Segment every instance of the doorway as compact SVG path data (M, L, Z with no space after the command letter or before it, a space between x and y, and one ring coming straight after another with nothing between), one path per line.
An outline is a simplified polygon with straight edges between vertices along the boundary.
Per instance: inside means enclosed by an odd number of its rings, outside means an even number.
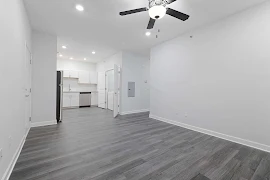
M98 75L98 107L100 108L107 109L113 111L113 116L116 117L119 113L120 102L119 98L120 92L120 73L121 69L116 65L115 64L113 69L110 69L104 72L99 72Z

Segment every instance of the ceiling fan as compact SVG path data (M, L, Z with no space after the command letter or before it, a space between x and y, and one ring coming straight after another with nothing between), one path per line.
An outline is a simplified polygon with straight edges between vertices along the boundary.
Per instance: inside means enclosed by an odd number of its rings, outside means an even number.
M149 8L146 7L142 8L135 9L127 11L120 12L120 15L123 16L136 13L147 11L149 11L150 19L148 24L147 29L152 29L154 26L156 20L160 19L166 15L164 14L167 14L171 16L179 19L183 21L186 21L189 17L189 15L183 13L172 9L167 7L166 6L176 1L177 0L149 0Z

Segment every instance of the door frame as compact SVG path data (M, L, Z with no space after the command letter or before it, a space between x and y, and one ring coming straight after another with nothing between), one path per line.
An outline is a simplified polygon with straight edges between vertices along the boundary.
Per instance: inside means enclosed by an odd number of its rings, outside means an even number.
M121 78L121 67L119 67L119 66L115 64L114 67L114 77L117 77L117 81L114 79L114 118L115 118L119 115L121 106L121 85L122 87ZM116 103L117 101L117 105L115 106L115 101ZM115 108L116 106L117 110L115 110ZM116 96L117 98L116 100L115 98ZM117 86L116 83L116 81L117 82Z
M25 41L25 62L24 66L25 70L27 70L29 74L25 74L25 84L24 83L25 89L25 101L29 101L27 102L29 103L25 108L25 114L27 111L29 116L30 117L26 117L26 113L25 116L25 125L26 131L25 133L26 135L31 127L32 115L32 65L33 59L31 50L29 46L28 45L27 41ZM29 99L27 100L26 100L27 97ZM28 83L27 85L26 83L27 81ZM26 108L28 108L28 111L27 110ZM28 54L30 56L28 57ZM26 73L26 72L27 71L23 72ZM28 80L26 79L29 78ZM29 67L26 67L27 66Z

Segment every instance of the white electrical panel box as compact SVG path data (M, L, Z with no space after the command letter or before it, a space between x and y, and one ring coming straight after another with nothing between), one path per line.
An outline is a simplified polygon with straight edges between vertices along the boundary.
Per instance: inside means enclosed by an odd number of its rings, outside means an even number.
M135 82L128 82L128 97L135 97Z

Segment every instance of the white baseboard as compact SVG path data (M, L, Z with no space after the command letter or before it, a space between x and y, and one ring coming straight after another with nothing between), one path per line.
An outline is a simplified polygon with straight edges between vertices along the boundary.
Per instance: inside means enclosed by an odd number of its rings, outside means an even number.
M219 138L233 142L247 146L264 151L269 152L270 152L270 146L262 144L248 140L224 134L209 130L197 127L179 122L177 121L171 120L153 115L154 114L150 114L149 117L153 119L161 121L178 126L195 131L210 135Z
M11 161L1 180L7 180L9 179L12 172L18 159L20 154L25 142L27 136L29 132L30 128L29 128L26 134L27 135L24 135L14 155L13 156Z
M31 123L31 127L39 127L44 126L53 125L57 124L57 121L55 120L51 121L37 122Z
M149 109L142 109L140 110L129 111L121 112L120 115L134 114L136 113L149 112Z

